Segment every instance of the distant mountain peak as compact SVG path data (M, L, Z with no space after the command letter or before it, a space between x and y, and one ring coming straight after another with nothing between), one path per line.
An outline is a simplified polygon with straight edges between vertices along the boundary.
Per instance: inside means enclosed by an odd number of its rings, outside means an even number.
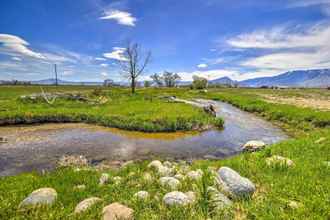
M239 86L257 87L266 86L275 86L298 87L330 87L330 69L311 69L309 70L296 70L287 72L276 76L270 77L263 77L245 80L239 82Z

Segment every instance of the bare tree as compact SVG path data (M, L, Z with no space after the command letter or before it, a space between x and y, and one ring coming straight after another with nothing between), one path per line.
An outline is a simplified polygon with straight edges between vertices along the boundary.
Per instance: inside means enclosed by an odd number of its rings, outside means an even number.
M150 77L157 86L159 87L163 86L163 79L161 75L157 73L154 74L150 76Z
M126 47L124 51L123 49L122 57L119 63L122 73L122 75L128 79L130 83L132 93L135 93L135 90L137 82L138 77L142 75L144 72L150 60L151 56L151 52L149 51L145 54L144 55L140 47L137 43L133 43L129 42L128 43Z
M175 87L177 85L177 81L181 80L181 78L177 73L167 72L169 71L164 71L162 78L163 78L164 82L166 87Z

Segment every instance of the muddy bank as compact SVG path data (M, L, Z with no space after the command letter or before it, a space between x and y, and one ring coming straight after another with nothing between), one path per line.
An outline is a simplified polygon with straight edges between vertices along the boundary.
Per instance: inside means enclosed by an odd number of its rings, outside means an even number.
M214 101L196 100L199 104L203 105L211 103L216 107L216 115L225 119L225 128L222 130L210 130L202 132L150 133L132 132L98 126L83 124L53 124L21 126L0 127L0 137L6 137L8 142L0 144L0 176L12 175L20 172L53 168L60 157L66 154L82 154L91 160L120 160L141 159L158 157L180 159L189 159L209 157L214 157L221 158L238 153L245 142L255 139L262 140L269 144L275 143L288 137L281 130L265 120L259 118L252 114L244 112L228 104Z

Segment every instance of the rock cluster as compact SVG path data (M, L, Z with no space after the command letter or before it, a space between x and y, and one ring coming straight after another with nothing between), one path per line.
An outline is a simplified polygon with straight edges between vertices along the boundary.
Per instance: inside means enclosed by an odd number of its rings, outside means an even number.
M148 166L149 169L154 169L156 175L154 179L151 170L142 174L137 171L131 171L126 176L130 178L140 175L142 180L149 184L155 181L159 178L159 184L163 187L162 191L170 190L162 196L162 192L158 192L153 195L150 192L142 190L137 192L131 196L140 203L146 203L151 200L158 201L162 200L163 204L169 208L173 206L188 206L194 204L198 198L202 198L208 199L209 209L215 211L224 211L231 208L234 205L230 198L247 198L251 197L255 190L255 185L248 179L239 175L237 172L228 167L221 167L217 172L215 168L211 167L206 171L198 170L191 170L187 163L165 162L155 161L151 162ZM20 207L43 205L51 205L56 201L57 195L55 189L49 188L42 188L32 192L28 197L21 202ZM102 213L104 220L130 220L134 219L134 210L118 202L114 202L104 207ZM98 203L105 203L100 197L89 197L79 202L73 211L73 213L78 215L86 211ZM204 172L209 172L215 177L217 185L208 185L205 196L200 190L199 184L203 177ZM99 179L99 185L103 185L108 184L112 186L124 183L124 178L119 176L112 177L110 182L110 177L108 173L102 173ZM191 191L185 192L179 191L185 181L190 185ZM170 176L162 176L160 170L165 168L172 171L166 174ZM72 189L79 190L84 190L87 185L77 185ZM141 184L137 183L136 187L145 187Z

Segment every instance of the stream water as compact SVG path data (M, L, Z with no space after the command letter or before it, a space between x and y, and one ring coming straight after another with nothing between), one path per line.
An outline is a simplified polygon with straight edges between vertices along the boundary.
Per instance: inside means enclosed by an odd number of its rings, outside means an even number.
M47 124L41 125L19 126L0 127L0 137L4 137L8 139L8 143L0 143L0 176L13 175L22 172L34 170L50 169L54 167L58 159L63 155L69 154L80 155L85 155L88 159L99 160L121 160L140 159L157 157L179 159L210 158L221 158L235 154L240 152L242 144L250 140L262 140L268 144L276 143L287 138L284 132L270 123L252 114L240 110L226 103L215 101L197 100L195 104L200 105L211 103L216 107L217 112L217 116L225 118L225 128L222 130L209 130L201 133L195 132L157 133L130 132L116 129L84 124Z

